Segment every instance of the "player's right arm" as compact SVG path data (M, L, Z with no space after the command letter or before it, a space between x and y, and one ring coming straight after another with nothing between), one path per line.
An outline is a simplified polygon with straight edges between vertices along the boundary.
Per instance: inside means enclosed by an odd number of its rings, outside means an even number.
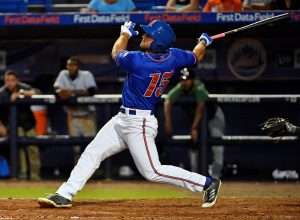
M203 58L205 53L206 47L210 45L213 41L213 40L210 36L205 33L203 33L198 40L198 43L193 50L193 54L194 53L196 57L198 62L200 62Z
M124 25L121 26L121 32L119 37L116 41L113 47L111 54L113 59L115 60L116 55L121 51L124 50L126 50L128 42L130 37L138 35L138 32L134 30L135 23L132 23L130 20L129 22L125 22Z

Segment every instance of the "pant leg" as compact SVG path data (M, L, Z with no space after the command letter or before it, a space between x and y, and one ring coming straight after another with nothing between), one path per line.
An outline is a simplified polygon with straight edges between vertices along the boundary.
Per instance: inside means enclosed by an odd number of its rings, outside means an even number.
M41 165L40 158L39 150L38 146L32 145L31 145L26 148L27 149L30 171L30 179L32 179L36 180L40 179L40 169Z
M72 171L68 180L64 183L61 186L57 191L58 193L66 198L70 199L80 191L88 180L99 166L104 159L121 151L127 148L125 143L117 132L115 128L116 123L118 119L118 116L115 116L101 129L93 140L86 148L82 154L77 164Z
M95 113L91 113L91 114L81 119L82 129L82 133L84 137L91 137L95 136L96 132L96 117Z
M70 127L69 131L71 136L76 137L93 137L97 134L96 127L96 120L95 115L96 114L92 113L91 114L86 116L80 117L70 117L69 122L69 127ZM73 146L74 161L74 165L76 164L79 159L83 149L83 147L78 145L77 146Z
M41 164L39 151L39 147L35 145L30 145L26 147L26 152L28 156L28 160L30 175L30 179L34 179L36 180L40 179L40 170ZM29 137L33 137L36 135L35 130L35 128L32 129L26 132L26 136Z
M224 149L225 149L223 145L213 145L212 148L212 159L211 176L215 178L219 178L221 177L224 161ZM215 115L209 122L209 127L210 135L213 137L220 137L224 135L225 125L225 119L224 114L220 107L218 107L218 108Z
M19 154L19 172L20 178L22 177L23 179L23 177L27 178L27 173L28 169L27 165L26 154L25 148L21 147L20 147L18 152Z
M129 119L127 120L125 119L134 116L125 116L119 128L126 137L126 142L128 143L128 147L136 165L139 171L146 179L151 181L164 183L168 183L182 187L190 190L196 192L202 192L205 183L206 177L183 169L178 167L167 165L161 165L160 161L159 161L157 149L154 141L157 131L157 121L155 117L144 118L140 119L136 117L136 120Z
M25 147L21 146L23 147L18 147L19 161L19 174L20 178L24 178L27 179L28 173L27 175L28 169L26 156L26 152ZM18 133L21 137L25 136L25 131L20 126L18 129Z
M68 112L67 118L68 128L68 132L71 137L79 137L81 136L80 132L81 130L80 126L80 122L78 118L74 117L69 113ZM81 153L81 147L79 145L75 145L74 147L73 145L73 163L75 166L80 157Z

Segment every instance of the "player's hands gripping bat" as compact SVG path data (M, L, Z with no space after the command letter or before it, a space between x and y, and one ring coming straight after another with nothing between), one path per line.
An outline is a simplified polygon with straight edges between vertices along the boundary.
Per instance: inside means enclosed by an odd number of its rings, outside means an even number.
M204 33L199 37L201 38L198 38L198 42L202 41L203 42L204 42L206 47L210 45L213 41L213 40L208 34Z
M287 134L291 134L295 133L296 126L295 126L286 120L286 119L278 117L274 117L269 119L262 124L262 131L268 135L274 138L275 137L282 137L282 136Z
M121 33L126 33L130 36L129 37L135 36L139 34L139 32L134 30L135 23L134 23L130 21L126 21L121 27Z

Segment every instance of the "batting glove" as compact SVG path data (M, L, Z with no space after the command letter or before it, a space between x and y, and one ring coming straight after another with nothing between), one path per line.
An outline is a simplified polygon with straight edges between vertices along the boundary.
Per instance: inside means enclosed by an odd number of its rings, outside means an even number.
M134 30L135 23L130 22L132 21L127 21L124 23L125 24L121 26L121 35L122 33L126 33L130 36L129 37L135 36L139 34L139 32Z
M198 42L204 41L202 42L204 42L206 47L210 45L213 41L213 40L208 34L204 33L203 33L198 40Z

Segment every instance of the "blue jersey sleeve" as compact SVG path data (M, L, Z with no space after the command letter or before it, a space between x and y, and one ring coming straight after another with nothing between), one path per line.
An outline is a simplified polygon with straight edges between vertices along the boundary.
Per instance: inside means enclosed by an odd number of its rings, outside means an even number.
M142 59L140 52L136 51L132 51L130 52L126 50L122 50L116 55L115 60L117 66L125 70L129 71L133 71L137 69L141 63L141 59Z
M176 57L176 61L178 65L178 69L180 69L186 67L195 65L197 63L197 59L195 55L192 51L177 49L179 48L170 48L170 49L175 57Z

